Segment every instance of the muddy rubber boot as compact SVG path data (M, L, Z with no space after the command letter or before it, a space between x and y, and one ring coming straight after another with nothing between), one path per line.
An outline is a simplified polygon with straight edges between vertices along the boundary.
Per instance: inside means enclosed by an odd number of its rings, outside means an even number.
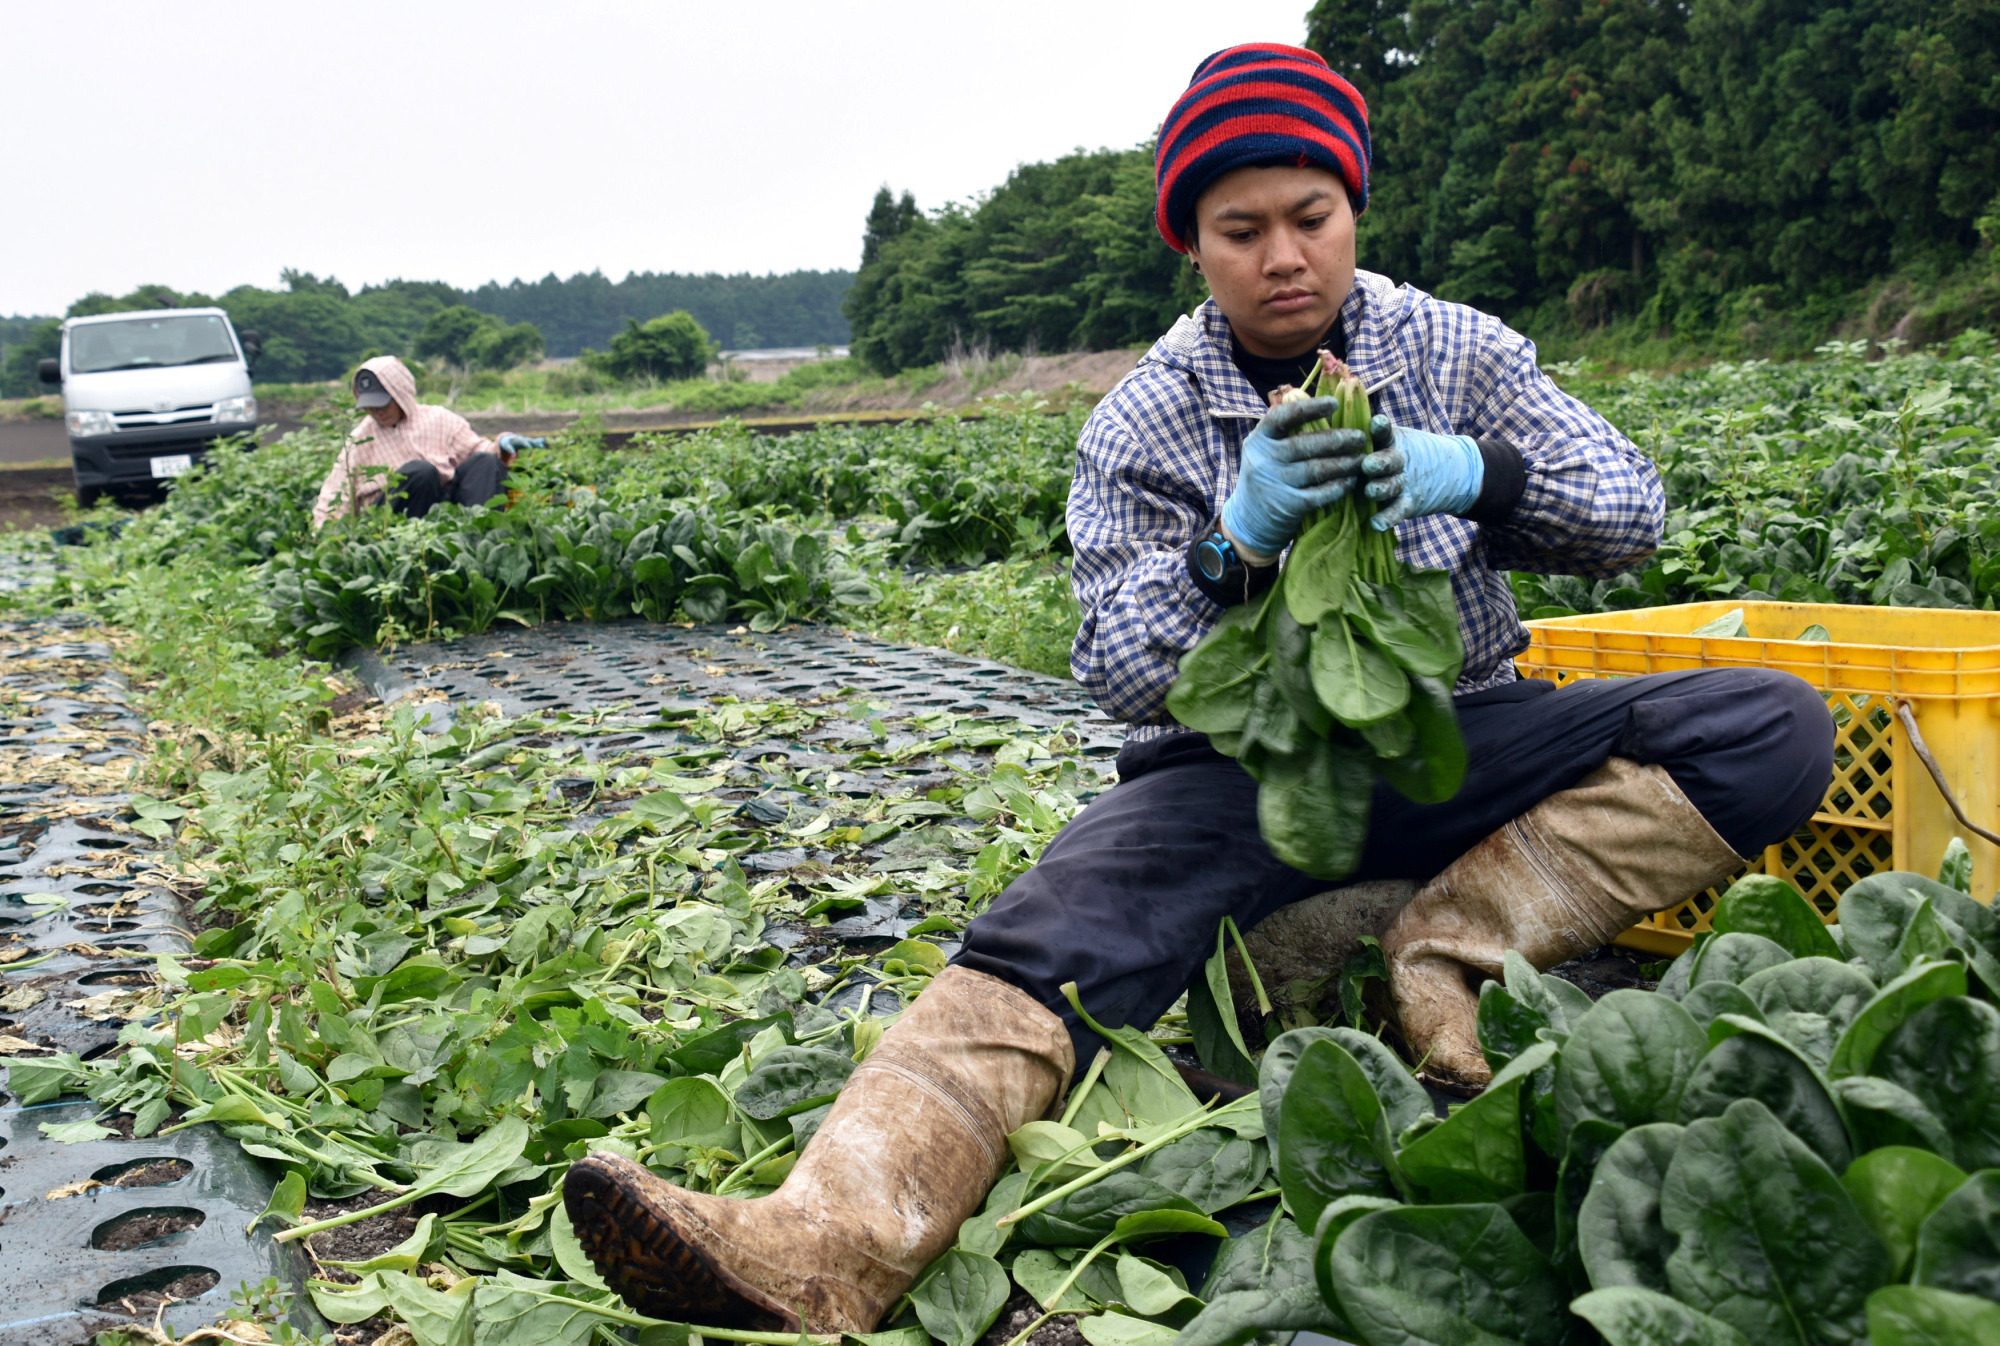
M867 1333L929 1263L953 1244L963 1220L976 1212L1010 1156L1006 1135L1045 1114L1066 1086L1075 1061L1063 1022L1019 989L982 973L952 966L936 977L857 1069L780 1189L764 1197L745 1200L688 1192L621 1157L591 1154L571 1167L564 1183L564 1203L581 1244L609 1285L641 1314L696 1324L786 1331Z
M1482 1088L1491 1078L1475 1033L1479 983L1501 975L1504 953L1514 948L1540 971L1587 952L1620 934L1646 915L1672 907L1735 872L1745 864L1715 832L1664 769L1614 757L1572 789L1552 795L1477 844L1417 893L1381 937L1396 1011L1404 1037L1426 1076L1445 1087Z
M1244 947L1274 1008L1281 1016L1293 1008L1319 1012L1330 1001L1337 1003L1339 975L1366 935L1380 938L1395 916L1410 902L1417 886L1408 880L1377 880L1345 885L1283 907L1243 933ZM1262 1016L1248 975L1232 949L1226 963L1238 1021L1261 1021Z

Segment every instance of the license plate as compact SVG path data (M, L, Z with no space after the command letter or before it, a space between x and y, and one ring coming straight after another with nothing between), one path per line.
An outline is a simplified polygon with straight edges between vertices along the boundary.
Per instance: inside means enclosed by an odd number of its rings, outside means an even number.
M187 454L156 457L151 459L151 475L155 478L170 478L177 477L189 471L192 465L192 456Z

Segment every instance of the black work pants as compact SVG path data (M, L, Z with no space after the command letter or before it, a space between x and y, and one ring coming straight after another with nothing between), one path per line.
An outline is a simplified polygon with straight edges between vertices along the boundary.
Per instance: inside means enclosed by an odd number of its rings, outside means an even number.
M1120 784L1085 807L1048 847L1040 861L971 923L956 961L1019 986L1065 1019L1083 1064L1100 1045L1060 994L1062 984L1075 980L1085 1009L1106 1026L1150 1025L1177 999L1214 946L1219 920L1229 914L1246 931L1275 911L1333 886L1283 865L1265 846L1257 829L1256 783L1237 762L1216 752L1202 735L1181 734L1127 746L1118 758ZM1377 781L1367 844L1352 882L1376 879L1428 880L1482 839L1545 798L1573 786L1613 755L1664 768L1722 838L1740 855L1751 856L1795 832L1817 808L1831 777L1834 727L1820 694L1796 676L1763 669L1718 669L1571 682L1521 681L1456 699L1470 764L1462 789L1445 805L1416 805Z
M397 468L388 490L388 497L396 512L418 518L424 517L435 504L447 501L464 506L482 505L503 492L508 469L496 454L474 453L458 466L453 479L448 485L442 482L436 465L424 459L412 459Z

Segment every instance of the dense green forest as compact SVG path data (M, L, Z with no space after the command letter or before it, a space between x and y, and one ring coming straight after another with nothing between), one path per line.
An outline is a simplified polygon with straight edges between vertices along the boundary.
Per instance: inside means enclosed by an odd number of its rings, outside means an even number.
M587 346L602 350L630 319L641 323L677 310L689 312L725 350L846 344L850 334L841 303L855 275L848 271L798 271L779 275L685 275L673 273L633 273L615 284L596 271L559 280L553 273L536 282L489 283L465 294L459 302L514 322L530 322L543 333L550 356L573 356Z
M1807 348L1856 308L1860 292L1894 275L1931 300L1915 338L1935 338L2000 315L2000 286L1989 266L2000 210L2000 13L1993 0L1415 0L1320 0L1308 16L1309 42L1369 100L1374 137L1373 196L1358 239L1361 264L1500 313L1532 333L1585 331L1615 323L1700 344ZM847 301L856 351L883 372L939 359L955 342L1048 350L1149 342L1198 290L1152 229L1150 145L1023 166L982 201L924 212L883 192L869 218L864 264Z
M94 293L71 305L66 316L160 307L222 306L240 330L257 330L266 340L255 374L261 383L336 379L368 353L410 354L427 323L443 309L463 305L511 323L535 326L551 356L575 355L587 345L603 349L631 321L645 322L676 310L687 310L726 348L845 343L848 328L839 306L853 273L805 271L773 276L689 276L638 272L613 285L598 273L503 286L493 282L467 293L440 282L393 281L352 291L332 278L288 269L278 290L242 285L216 297L150 284L118 297ZM0 318L0 396L21 397L43 391L34 376L35 361L58 352L58 323L51 318Z

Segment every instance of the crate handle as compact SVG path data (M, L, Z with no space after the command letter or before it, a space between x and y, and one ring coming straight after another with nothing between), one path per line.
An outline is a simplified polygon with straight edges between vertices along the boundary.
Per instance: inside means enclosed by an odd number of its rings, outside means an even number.
M1928 748L1907 702L1897 701L1897 714L1917 755L1925 766L1938 789L1953 814L1961 824L1988 842L2000 847L2000 836L1971 821L1956 798L1940 767Z

